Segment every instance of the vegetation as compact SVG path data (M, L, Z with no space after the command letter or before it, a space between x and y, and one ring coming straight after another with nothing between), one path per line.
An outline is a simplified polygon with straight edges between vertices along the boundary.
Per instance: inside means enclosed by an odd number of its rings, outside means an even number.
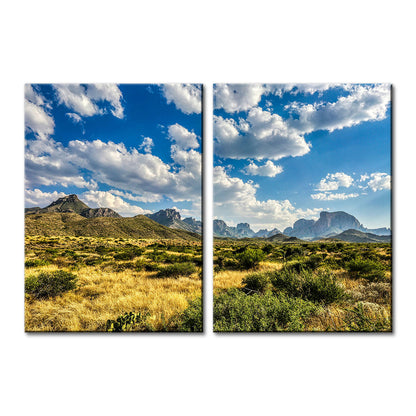
M198 331L202 330L201 284L202 248L200 240L168 239L101 238L93 237L58 236L26 236L25 327L27 331L108 331L115 332L138 331Z
M265 242L259 239L243 240L219 239L215 242L214 261L214 331L383 331L391 331L391 243L348 243L332 241L306 242ZM257 259L252 262L241 259Z
M42 272L35 276L28 277L25 281L25 292L32 295L34 298L39 299L54 297L73 289L76 287L77 276L71 273L61 270L57 270L52 272Z

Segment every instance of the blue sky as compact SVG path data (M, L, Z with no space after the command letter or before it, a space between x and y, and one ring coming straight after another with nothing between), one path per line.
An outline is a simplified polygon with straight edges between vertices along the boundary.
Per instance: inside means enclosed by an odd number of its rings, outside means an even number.
M201 219L201 131L202 123L201 86L192 84L165 84L161 85L131 84L44 84L25 86L25 206L44 206L66 194L75 193L91 207L110 207L125 217L154 212L160 209L176 207L184 217L191 216Z
M342 210L355 216L367 228L390 227L391 147L390 127L391 121L390 84L216 84L214 91L214 217L223 219L228 223L249 222L254 230L277 227L282 230L300 218L318 218L321 210L337 211Z

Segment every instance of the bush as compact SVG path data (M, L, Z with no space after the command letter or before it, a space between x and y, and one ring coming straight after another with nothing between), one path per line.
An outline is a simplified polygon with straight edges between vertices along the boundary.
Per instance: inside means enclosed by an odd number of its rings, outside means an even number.
M166 267L160 268L156 276L156 277L161 278L169 277L174 278L178 278L182 276L189 276L197 270L193 263L175 263Z
M51 264L50 263L49 261L42 259L30 259L25 261L25 267L29 268L33 267L37 267L47 265Z
M250 248L246 248L243 252L238 255L238 259L241 267L247 269L253 268L257 267L261 260L262 261L265 257L265 253L260 249Z
M346 263L345 267L350 273L352 277L360 278L364 278L370 281L381 281L385 279L385 275L383 265L376 261L365 259L360 258L356 258Z
M293 297L299 297L314 302L321 302L327 304L343 300L346 296L345 289L338 284L334 275L327 270L319 271L316 275L309 270L302 270L298 273L289 269L283 269L282 271L274 273L270 281L276 290L282 291Z
M242 281L244 285L244 289L248 291L253 291L263 293L270 287L270 281L269 277L267 273L253 273L255 274L250 274L245 277Z
M143 252L143 250L137 247L134 247L134 248L114 254L113 256L115 260L131 260L138 256L140 256Z
M119 332L142 331L150 331L154 328L146 322L147 318L150 314L148 311L136 313L132 312L121 315L115 320L108 320L106 324L106 332Z
M297 298L290 298L283 294L275 296L270 292L260 295L256 294L248 296L238 289L231 289L221 294L214 297L214 331L219 332L241 331L246 332L275 331L300 331L304 330L306 317L307 318L317 311L317 306L310 302Z
M25 293L31 294L37 299L54 297L68 291L76 288L77 276L71 273L62 270L58 270L53 272L41 272L39 275L30 277L25 280Z
M188 307L181 313L177 319L176 330L182 332L203 332L203 321L202 302L202 298L200 297L190 302Z

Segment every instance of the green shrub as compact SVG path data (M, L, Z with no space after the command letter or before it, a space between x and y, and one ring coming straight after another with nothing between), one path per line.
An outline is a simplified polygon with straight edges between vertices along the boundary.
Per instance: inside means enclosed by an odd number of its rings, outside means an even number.
M150 314L148 311L136 313L132 312L121 315L115 320L108 320L106 324L106 332L119 332L142 331L150 331L154 328L146 322L148 317Z
M58 270L53 272L42 272L35 276L28 277L25 281L25 292L32 295L38 299L54 297L68 291L76 288L77 276L71 273L62 270Z
M338 284L334 275L326 270L322 270L315 274L308 270L302 270L298 273L287 268L274 273L271 279L272 284L276 290L285 292L292 297L299 297L314 302L321 302L327 304L343 300L346 296L345 289Z
M317 306L310 302L297 298L290 298L283 294L275 296L270 292L267 292L263 295L256 294L248 295L237 289L231 289L223 293L214 297L214 331L219 332L241 331L246 332L275 331L300 331L304 330L305 324L305 320L317 311Z
M364 259L358 257L346 263L345 267L350 273L351 277L362 278L371 281L381 281L385 279L385 275L384 268L382 264L376 261Z
M156 277L161 278L169 277L174 278L178 278L182 276L189 276L197 270L193 263L176 263L160 268L156 276Z
M238 260L242 268L249 269L257 267L261 260L262 261L265 257L265 253L260 249L250 248L246 248L243 252L238 255Z
M203 332L203 320L202 303L202 299L203 298L199 297L189 303L189 306L179 315L177 324L177 331L184 332Z
M245 290L248 291L253 291L263 293L269 288L270 288L270 282L269 275L266 273L254 273L246 276L242 281Z
M51 264L50 263L49 261L42 259L30 259L25 261L25 267L29 268L33 267L37 267L47 265Z

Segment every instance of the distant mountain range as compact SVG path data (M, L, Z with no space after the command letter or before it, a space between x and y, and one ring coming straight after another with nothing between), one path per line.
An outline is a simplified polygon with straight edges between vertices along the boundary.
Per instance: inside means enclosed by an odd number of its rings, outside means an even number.
M285 229L282 234L276 227L272 231L264 230L260 230L256 233L251 229L249 224L245 223L238 224L236 227L229 227L223 220L215 219L213 225L214 236L219 237L242 238L264 238L273 241L287 241L287 237L292 237L296 239L309 240L315 240L329 237L346 241L364 240L373 241L391 241L391 230L387 228L368 229L361 224L355 217L343 211L331 212L322 211L318 220L311 220L301 219L295 222L293 226ZM360 233L351 233L355 231ZM386 236L386 238L377 238Z
M277 234L282 234L279 230L275 228L269 231L266 229L259 230L258 232L254 232L250 227L249 223L240 223L235 227L227 225L223 220L215 219L213 223L213 230L214 236L220 237L243 238L265 238L270 237Z
M58 199L44 208L37 207L25 209L26 216L25 225L27 235L76 235L106 237L157 238L171 238L200 239L202 232L202 222L190 217L182 219L180 213L174 209L164 209L152 214L143 215L127 218L121 216L111 208L91 208L80 200L76 195L72 194ZM367 229L353 216L343 211L329 212L320 212L320 219L316 220L300 219L282 232L275 228L271 230L264 229L254 232L248 223L240 223L235 226L228 226L223 220L215 219L213 223L214 237L243 238L261 238L273 242L288 242L302 240L334 239L343 241L358 242L391 242L391 232L390 228Z
M68 195L55 201L43 209L38 207L26 209L25 224L25 235L64 236L90 236L94 237L127 238L170 239L200 240L201 236L193 232L181 229L174 229L161 224L143 215L128 218L122 217L116 212L108 208L102 208L92 209L85 204L75 195Z
M202 222L190 217L186 218L182 220L180 214L177 210L173 209L164 209L152 214L147 214L146 216L151 219L163 225L173 229L178 229L197 233L202 235Z
M391 235L391 230L386 228L368 229L361 224L355 217L343 211L331 212L324 211L320 213L320 217L317 221L313 220L300 219L294 223L293 227L286 228L283 232L285 235L297 237L303 239L315 239L321 237L330 237L351 229L360 231L366 233L371 233L377 235Z

